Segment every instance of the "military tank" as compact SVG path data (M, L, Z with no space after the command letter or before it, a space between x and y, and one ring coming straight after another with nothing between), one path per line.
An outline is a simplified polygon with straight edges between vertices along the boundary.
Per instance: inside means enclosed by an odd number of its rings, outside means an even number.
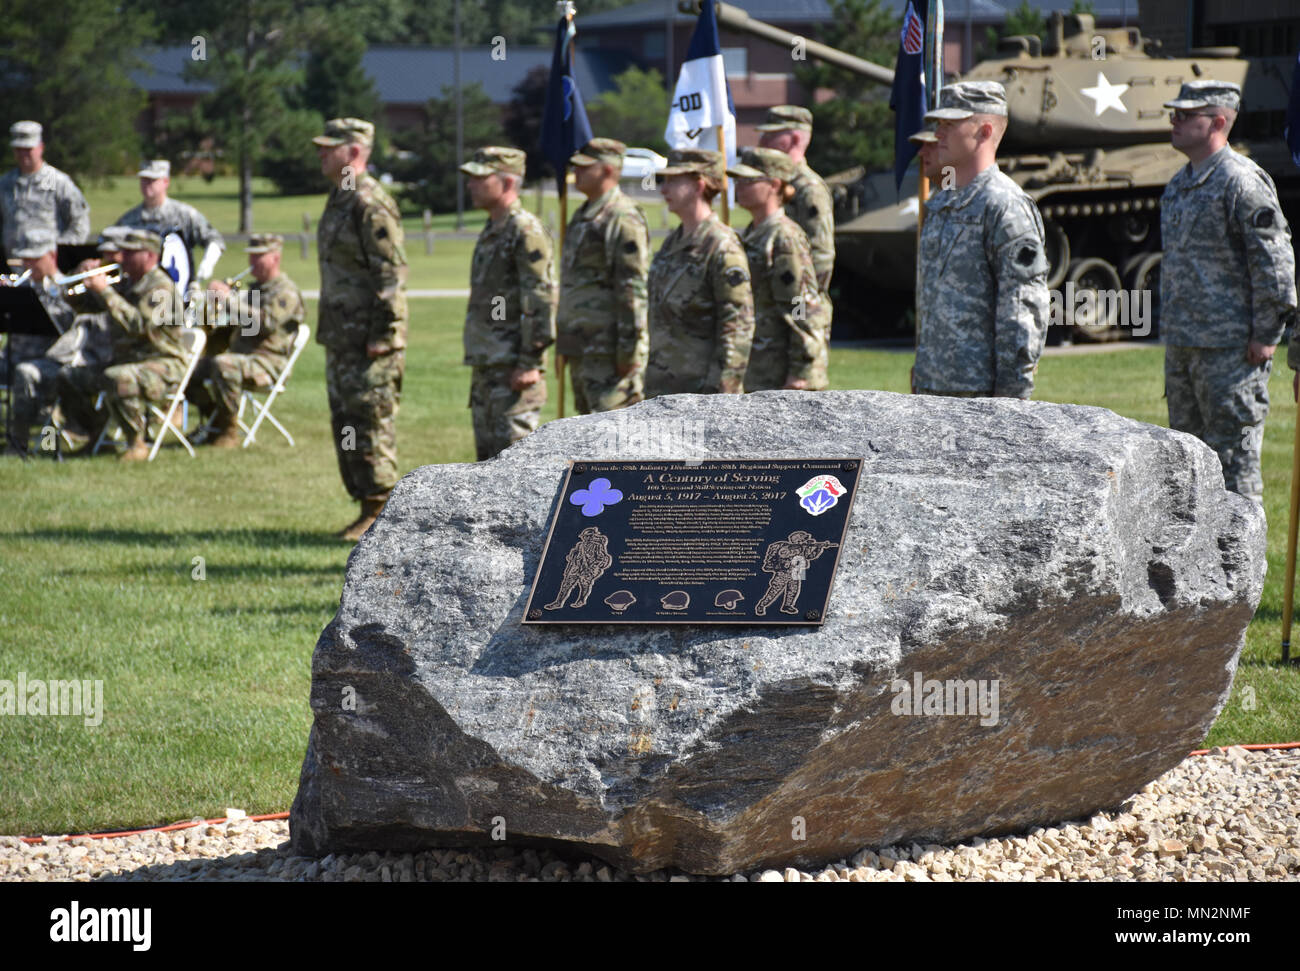
M1007 89L1009 125L999 151L999 166L1035 200L1043 217L1049 266L1048 287L1061 293L1062 326L1049 329L1049 340L1107 340L1127 336L1155 336L1158 313L1160 250L1159 200L1167 182L1187 160L1169 144L1170 122L1164 102L1175 98L1183 81L1212 78L1242 84L1246 110L1280 111L1289 95L1283 78L1251 78L1251 62L1240 58L1237 48L1199 48L1182 58L1161 57L1158 42L1144 39L1137 28L1097 29L1092 14L1050 14L1046 42L1034 35L1003 38L995 56L976 64L961 80L997 80ZM910 331L918 210L916 166L912 167L898 192L891 172L869 173L859 168L828 177L836 202L836 263L833 286L837 336L879 336ZM1300 180L1282 144L1254 146L1234 141L1234 147L1251 155L1275 177L1288 218L1300 205ZM718 24L790 46L796 36L755 20L738 8L717 3ZM834 48L807 43L808 54L890 84L893 72L872 63L865 71ZM1127 295L1150 293L1146 328Z

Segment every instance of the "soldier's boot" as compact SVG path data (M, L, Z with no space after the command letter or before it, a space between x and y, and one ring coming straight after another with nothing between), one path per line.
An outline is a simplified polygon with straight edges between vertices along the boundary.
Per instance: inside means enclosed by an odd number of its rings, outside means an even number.
M359 518L343 530L337 535L345 541L357 542L375 521L385 505L390 493L383 493L363 499Z
M215 448L238 448L241 444L240 429L235 415L223 412L219 412L214 418L216 433L209 444Z
M149 447L143 438L139 437L135 437L128 440L128 447L119 457L120 461L130 462L137 461L147 461L149 456Z

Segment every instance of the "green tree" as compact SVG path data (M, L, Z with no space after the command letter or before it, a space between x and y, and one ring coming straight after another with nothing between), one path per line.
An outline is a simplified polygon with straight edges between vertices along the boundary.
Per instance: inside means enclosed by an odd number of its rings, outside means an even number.
M634 66L613 78L615 88L606 92L586 105L594 136L601 137L616 137L631 147L648 148L665 155L669 149L663 137L664 126L668 111L669 96L664 85L662 75L656 70L643 71Z
M808 153L809 165L826 175L862 164L868 168L887 168L892 164L894 116L889 107L889 87L869 78L838 67L810 61L795 67L795 75L808 92L829 88L836 97L812 106L814 134ZM882 7L880 0L829 0L834 20L822 30L822 42L891 69L897 53L899 19Z
M505 107L502 118L507 141L526 152L526 180L530 181L551 173L552 167L540 150L541 124L545 106L550 74L549 66L538 66L529 71L512 90L512 97Z
M301 11L292 0L222 0L209 6L212 28L197 34L187 75L212 82L216 89L202 100L201 108L218 142L235 161L240 179L240 233L253 230L252 178L257 160L288 152L309 152L308 144L301 140L304 133L319 126L319 114L301 107L295 99L305 77L300 55L307 42L307 26Z
M64 6L36 0L7 0L0 23L0 130L6 131L14 121L29 119L41 122L50 163L81 176L116 174L137 165L141 146L135 125L146 104L146 94L129 79L129 71L145 66L135 52L156 37L156 25L147 13L132 10L120 11L115 0L86 0L78 3L73 17Z
M463 160L455 157L455 89L444 85L441 98L432 99L425 105L423 125L397 131L392 138L398 150L389 164L390 171L404 184L398 198L405 209L418 212L427 207L435 212L454 212L456 208L457 168ZM499 144L504 140L499 111L479 83L463 86L464 140L467 153L477 146Z

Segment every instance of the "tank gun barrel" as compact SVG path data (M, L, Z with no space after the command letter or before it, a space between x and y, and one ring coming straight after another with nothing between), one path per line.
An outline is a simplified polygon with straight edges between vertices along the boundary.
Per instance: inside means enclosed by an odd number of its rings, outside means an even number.
M721 25L737 31L751 34L790 48L797 41L801 41L804 51L809 55L830 64L870 78L886 85L893 85L894 74L892 70L818 42L789 32L753 18L741 8L718 2L715 6L717 21ZM679 0L678 7L681 12L690 15L698 15L700 7L699 0Z

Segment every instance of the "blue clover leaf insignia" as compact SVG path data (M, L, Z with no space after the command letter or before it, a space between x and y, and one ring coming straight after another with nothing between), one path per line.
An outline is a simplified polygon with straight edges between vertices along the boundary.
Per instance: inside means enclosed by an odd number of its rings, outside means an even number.
M588 488L575 491L569 499L570 503L581 506L581 511L584 516L591 517L599 515L605 507L616 504L623 499L623 493L619 490L611 487L611 481L602 477L594 480Z

